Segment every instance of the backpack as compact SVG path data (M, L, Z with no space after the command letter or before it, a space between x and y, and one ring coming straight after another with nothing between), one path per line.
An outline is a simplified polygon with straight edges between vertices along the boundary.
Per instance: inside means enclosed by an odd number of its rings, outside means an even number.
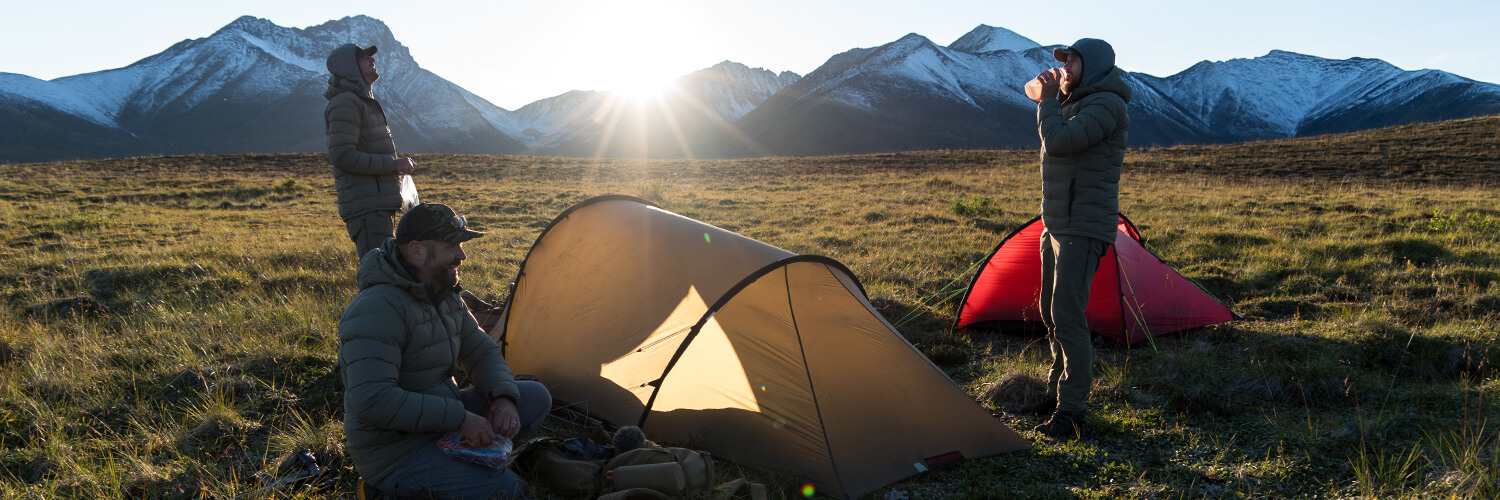
M603 467L601 490L604 494L642 488L653 490L671 497L682 497L693 498L707 496L714 486L714 472L711 457L708 453L684 448L670 447L666 448L649 446L626 451L610 459Z
M556 493L575 498L597 498L601 500L668 500L698 498L748 498L764 500L767 492L762 485L739 479L714 487L714 467L710 453L685 448L661 447L649 442L643 447L616 454L608 447L581 436L566 440L539 438L524 443L516 453L515 463L517 468L539 479Z
M562 439L544 438L530 439L515 450L513 463L519 471L535 476L556 492L571 498L593 498L598 495L599 485L598 478L601 474L605 459L587 457L574 450L565 449Z

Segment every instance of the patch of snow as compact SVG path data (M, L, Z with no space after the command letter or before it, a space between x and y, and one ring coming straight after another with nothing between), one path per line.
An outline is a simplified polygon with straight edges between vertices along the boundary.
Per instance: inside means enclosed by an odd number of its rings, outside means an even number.
M520 138L522 129L517 119L513 114L466 90L461 89L461 93L466 102L480 113L483 118L498 130L510 136Z
M828 99L859 109L873 110L875 107L870 97L867 93L850 88L841 88L827 94Z
M319 60L298 55L285 48L270 43L262 39L242 31L237 34L249 44L260 49L273 57L306 70L317 73L327 72L327 65L325 60Z
M113 128L120 128L111 115L99 107L97 101L89 98L74 91L65 85L24 75L8 73L0 73L0 96L10 95L40 103L100 125Z
M1040 47L1038 43L1007 29L985 25L981 25L959 38L947 47L951 50L970 53L980 53L1000 51L1007 51L1020 52Z
M1386 63L1365 59L1333 60L1276 50L1264 56L1252 59L1234 59L1222 62L1204 62L1163 80L1167 92L1189 113L1210 126L1223 129L1233 125L1215 122L1231 118L1237 123L1262 122L1273 128L1276 133L1289 137L1296 135L1299 125L1309 117L1330 109L1342 109L1354 105L1370 86L1399 77L1400 70ZM1224 130L1237 136L1244 131L1230 130Z
M728 121L738 120L777 93L799 80L800 76L791 72L776 73L763 68L750 68L742 64L730 61L724 61L710 68L692 73L677 80L678 92L684 93L683 97L694 99L710 104L717 115Z

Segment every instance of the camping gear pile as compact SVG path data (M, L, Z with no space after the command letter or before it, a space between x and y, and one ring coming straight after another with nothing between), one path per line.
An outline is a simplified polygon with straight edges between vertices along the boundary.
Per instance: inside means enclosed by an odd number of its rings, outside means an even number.
M681 447L663 447L646 439L638 426L624 426L617 430L610 444L599 444L602 428L594 427L566 440L544 437L527 441L517 453L517 468L546 483L552 492L574 498L597 498L606 500L692 498L747 498L761 500L767 499L765 486L739 479L715 486L714 464L708 453Z

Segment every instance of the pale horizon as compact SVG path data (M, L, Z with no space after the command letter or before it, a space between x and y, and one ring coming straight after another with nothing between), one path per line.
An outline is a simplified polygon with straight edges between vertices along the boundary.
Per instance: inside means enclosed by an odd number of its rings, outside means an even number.
M1127 6L1114 2L1070 2L1065 9L1047 3L967 0L899 1L806 1L768 0L752 3L680 0L516 2L426 2L366 1L353 11L334 4L312 4L279 0L242 5L175 0L133 2L66 1L8 4L9 15L0 20L0 37L11 50L0 52L0 72L23 74L45 80L124 67L188 39L205 38L242 15L264 18L280 26L303 29L349 16L366 15L383 21L422 67L508 110L574 90L617 90L657 85L726 60L776 72L791 71L805 76L833 56L851 49L877 47L913 32L945 46L982 24L1004 28L1044 45L1069 43L1081 37L1102 38L1114 46L1123 69L1166 77L1200 62L1259 57L1277 49L1331 59L1378 58L1406 70L1434 69L1485 82L1500 83L1500 64L1494 64L1495 24L1500 21L1500 2L1440 1L1418 4L1390 2L1261 2L1249 7L1181 1L1148 1Z

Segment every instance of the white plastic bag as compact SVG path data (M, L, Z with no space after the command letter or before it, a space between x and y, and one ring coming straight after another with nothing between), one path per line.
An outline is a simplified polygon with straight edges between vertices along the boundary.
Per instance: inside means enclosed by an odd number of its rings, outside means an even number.
M399 186L399 190L402 200L401 211L405 211L410 209L420 203L417 189L410 175L401 175L398 182Z

